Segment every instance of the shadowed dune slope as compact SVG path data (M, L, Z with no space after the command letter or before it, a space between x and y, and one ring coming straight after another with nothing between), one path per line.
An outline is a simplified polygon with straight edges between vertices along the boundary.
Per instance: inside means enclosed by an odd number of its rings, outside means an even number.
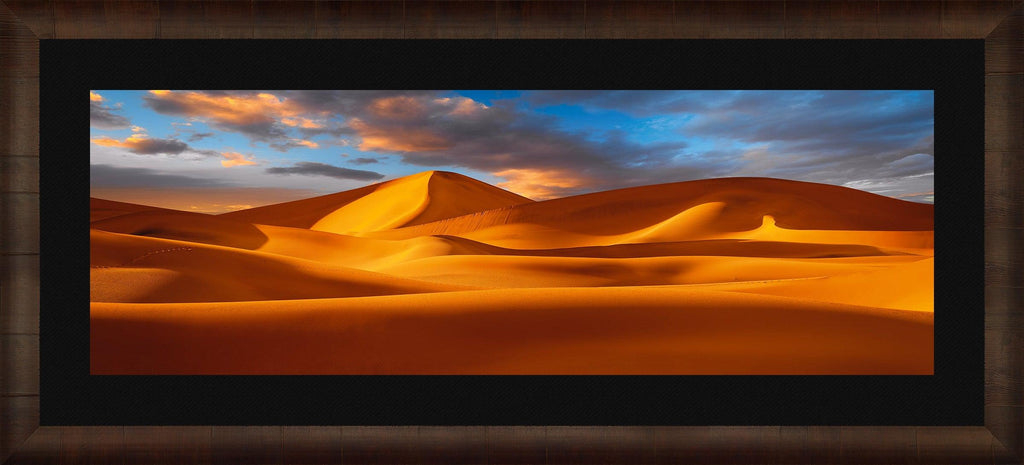
M427 223L447 218L525 203L533 202L524 197L459 174L440 171L428 171L378 184L336 194L228 213L219 216L252 223L305 228L342 234L360 233Z
M776 228L788 230L930 232L933 227L933 206L899 200L839 186L766 178L721 178L620 189L513 206L370 235L374 237L397 238L421 235L457 235L491 243L508 239L522 248L529 248L529 242L548 242L547 246L539 248L619 243L717 239L726 234L756 230L764 224L766 216L771 216ZM559 235L554 241L543 241L540 236Z
M313 261L235 248L93 230L90 238L91 258L91 302L188 302L269 300L382 295L463 290L470 287L437 283L429 283Z
M155 211L174 212L175 210L161 208L123 202L114 201L92 197L90 197L90 222L93 222L126 214L145 211Z
M932 314L810 302L792 298L694 290L676 287L627 287L586 289L510 289L342 299L166 305L92 303L91 373L254 374L805 374L925 374L933 372Z

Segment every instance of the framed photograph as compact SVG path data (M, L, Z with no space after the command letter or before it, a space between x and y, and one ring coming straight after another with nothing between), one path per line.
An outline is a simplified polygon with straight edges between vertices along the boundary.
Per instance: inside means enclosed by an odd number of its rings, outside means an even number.
M4 124L3 458L12 462L221 463L676 463L696 460L715 463L1020 463L1024 441L1020 371L1021 94L1021 7L1013 2L296 2L61 2L5 4Z

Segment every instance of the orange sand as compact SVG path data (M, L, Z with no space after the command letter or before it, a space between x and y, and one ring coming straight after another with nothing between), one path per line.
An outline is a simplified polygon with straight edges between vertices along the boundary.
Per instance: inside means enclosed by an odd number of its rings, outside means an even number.
M726 178L639 187L537 202L455 173L427 172L351 191L215 216L95 199L91 200L91 371L95 374L931 374L933 369L933 207L835 186L762 178Z

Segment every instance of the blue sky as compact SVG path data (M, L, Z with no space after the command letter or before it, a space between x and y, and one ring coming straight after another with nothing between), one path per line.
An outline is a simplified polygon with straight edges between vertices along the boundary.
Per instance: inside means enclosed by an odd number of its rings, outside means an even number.
M427 170L456 171L538 200L639 185L728 176L764 176L841 185L911 201L933 202L933 96L931 91L250 91L132 91L103 89L91 92L90 160L92 196L197 211L218 212L342 191Z

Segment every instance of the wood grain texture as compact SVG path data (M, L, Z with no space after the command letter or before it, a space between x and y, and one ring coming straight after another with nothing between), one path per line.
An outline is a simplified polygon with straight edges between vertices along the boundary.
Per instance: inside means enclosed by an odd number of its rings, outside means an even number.
M21 444L7 463L581 463L734 463L1020 463L1024 452L1024 409L1021 405L1022 376L1021 301L1024 151L1021 135L1024 58L1024 1L842 1L820 4L798 1L571 2L548 1L382 2L319 1L310 7L248 1L128 1L2 0L0 7L0 157L12 154L38 157L38 38L236 38L269 37L361 38L501 37L856 38L980 38L992 27L986 42L986 223L986 272L986 428L867 427L591 428L541 427L484 427L468 430L416 427L42 427ZM32 381L38 370L38 255L4 255L0 320L4 357L0 372L0 390L17 394L0 399L0 452L38 422L38 398L28 393L39 389ZM31 187L39 170L33 159L0 159L0 169L28 173L26 177L4 174L0 250L31 254L37 252L38 199ZM1011 17L1000 17L1007 4L1016 8Z
M921 0L910 2L895 2L882 0L878 2L879 11L878 22L879 38L905 39L914 38L924 39L929 38L940 38L942 30L941 23L942 2L935 0Z
M159 38L171 38L236 39L253 37L253 3L246 1L227 2L214 0L195 0L186 2L178 1L160 1L159 6Z
M6 5L0 3L0 65L0 81L15 77L23 78L32 77L38 77L38 40L33 32L20 21Z
M580 427L552 426L547 428L545 443L548 463L573 464L649 463L656 463L655 428L647 427Z
M813 426L781 426L779 437L778 463L806 464L811 463L824 463L835 464L840 462L841 444L840 429L835 427Z
M317 6L315 2L307 1L258 1L253 3L253 37L259 39L297 38L306 39L316 37L316 22Z
M6 156L0 158L0 192L37 193L39 192L38 156Z
M986 315L985 328L991 330L1017 332L1024 331L1024 287L1007 287L987 286L985 290L985 309ZM1020 402L1024 402L1023 397Z
M917 463L917 440L916 427L900 427L856 426L856 427L840 427L840 464L873 464L877 463L900 464L910 464Z
M158 426L130 426L124 428L124 449L125 463L143 465L159 463L188 464L197 463L212 463L212 427Z
M28 28L37 39L50 39L54 37L54 9L52 0L2 0L6 6L23 26Z
M39 252L39 193L20 193L10 192L8 193L0 193L0 253L34 254Z
M374 464L409 463L419 462L420 455L416 447L417 443L418 427L414 426L398 426L394 427L376 426L343 426L342 433L343 462L348 463Z
M159 38L159 9L157 0L95 0L86 2L54 1L54 38L147 38Z
M487 440L487 464L492 465L511 465L547 463L547 451L546 438L547 428L542 426L487 426L486 430Z
M1012 228L992 227L985 230L985 283L990 286L1009 287L1024 287L1024 271L1021 267L1024 263L1024 228Z
M684 39L704 39L709 37L709 12L708 1L696 0L691 1L676 1L674 7L674 24L675 38Z
M404 34L405 7L403 2L362 2L340 1L318 1L316 7L316 25L315 30L316 38L333 39L357 38L370 39L391 39L402 38Z
M212 462L218 464L282 464L281 426L214 426L212 430L211 449Z
M38 156L39 150L39 82L37 77L0 77L0 156L12 155L19 156Z
M0 335L0 369L5 374L0 380L0 396L37 396L39 392L39 335L8 335Z
M584 19L586 12L586 1L569 1L543 0L530 2L516 1L498 1L497 6L497 39L575 39L584 38L586 33L586 23Z
M430 38L470 39L497 38L497 5L494 1L474 0L442 0L430 1L404 2L404 28L403 37L408 38Z
M1024 74L997 74L985 76L985 151L1024 151Z
M123 426L69 426L61 428L61 437L59 455L59 464L64 465L126 465L126 444Z
M874 39L879 37L879 1L861 1L859 2L829 2L830 8L830 21L829 26L832 34L829 38L850 39Z
M717 426L713 427L653 427L655 455L655 463L662 464L678 463L684 457L694 463L719 464L724 463L774 463L778 450L780 428L771 426Z
M1024 406L1024 400L1021 395L1024 391L1024 371L1021 367L1022 358L1024 358L1024 332L1017 330L1008 330L1004 328L990 328L985 330L985 346L986 358L998 358L1006 360L1008 364L989 367L985 373L985 405L990 406L1000 405L1005 406Z
M986 60L986 73L993 74L1001 74L1024 73L1024 34L1020 33L1024 30L1024 13L1019 6L1014 9L1012 14L1000 22L985 39Z
M0 335L39 335L39 255L0 255Z
M0 418L10 419L0 429L0 463L3 463L38 428L39 422L38 412L39 408L39 396L0 396Z
M714 39L772 39L785 37L785 15L786 5L784 1L728 1L724 2L708 1L706 5L708 9L708 24L709 32L708 37Z
M974 427L943 427L917 427L916 432L918 463L925 464L972 464L979 463L979 458L986 458L985 462L991 462L993 457L979 457L979 449L991 449L992 436L988 429L982 426Z
M1024 151L1002 152L992 151L986 152L985 173L986 184L985 193L985 220L987 226L1017 228L1024 227L1024 209L1020 208L1024 203L1024 183L1020 182L1020 173L1024 171Z
M60 461L60 450L62 443L62 427L40 427L33 432L31 436L22 443L3 465L58 465Z
M785 5L785 38L790 39L815 39L830 38L832 34L831 15L832 6L830 2L819 2L811 0L798 0L796 1L787 1Z
M608 39L671 38L675 36L674 21L674 2L627 1L589 0L585 3L585 38Z
M283 426L281 430L282 444L282 462L288 464L306 464L341 463L343 458L342 439L342 428L337 426L323 427L295 426Z
M957 0L943 0L941 8L940 26L942 38L961 39L983 37L987 36L1013 9L1013 0L976 2Z
M1024 407L1014 406L985 406L985 425L998 443L993 448L996 463L1022 463L1022 456L1024 456Z

